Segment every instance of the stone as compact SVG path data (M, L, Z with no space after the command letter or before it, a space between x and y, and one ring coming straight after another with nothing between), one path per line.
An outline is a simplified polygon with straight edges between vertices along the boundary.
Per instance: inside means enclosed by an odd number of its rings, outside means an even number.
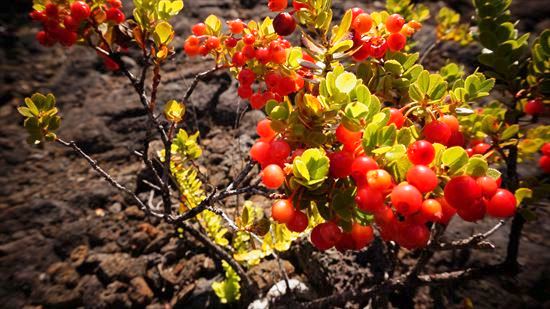
M74 287L79 280L79 276L75 269L69 263L63 262L56 262L58 263L51 264L48 268L46 272L49 276L52 282L69 287Z
M140 220L145 218L145 213L142 211L136 206L130 206L124 210L124 214L130 219L136 219Z
M153 292L143 277L137 277L132 279L130 283L132 288L130 293L130 297L134 302L141 306L145 305L151 302L154 296Z
M128 282L133 278L146 275L146 261L141 258L133 258L129 255L125 253L116 253L114 254L103 255L98 259L100 259L98 275L104 282L111 282L116 280Z

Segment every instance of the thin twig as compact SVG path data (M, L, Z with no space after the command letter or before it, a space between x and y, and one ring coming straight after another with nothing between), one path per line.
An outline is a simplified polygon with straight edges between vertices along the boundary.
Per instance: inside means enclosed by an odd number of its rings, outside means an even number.
M483 248L481 249L490 248L494 248L493 244L483 241L493 234L505 224L505 220L500 220L497 224L485 233L479 233L467 238L461 240L453 241L449 243L438 243L436 250L449 250L469 248Z

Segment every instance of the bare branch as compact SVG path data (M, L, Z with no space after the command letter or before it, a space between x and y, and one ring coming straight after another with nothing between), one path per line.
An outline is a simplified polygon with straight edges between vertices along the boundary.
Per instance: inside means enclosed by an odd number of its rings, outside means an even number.
M74 141L67 142L59 138L56 141L63 146L72 148L75 152L85 159L93 169L97 172L108 182L114 187L120 191L128 195L137 203L140 208L148 214L152 215L156 217L163 217L163 215L154 212L145 205L143 201L133 192L118 182L109 174L98 165L97 162L88 155L80 148L76 144Z
M505 220L500 220L496 225L486 232L473 235L465 239L455 241L448 243L441 243L437 245L436 250L451 250L458 249L473 248L480 249L495 248L491 243L484 241L493 234L505 224Z

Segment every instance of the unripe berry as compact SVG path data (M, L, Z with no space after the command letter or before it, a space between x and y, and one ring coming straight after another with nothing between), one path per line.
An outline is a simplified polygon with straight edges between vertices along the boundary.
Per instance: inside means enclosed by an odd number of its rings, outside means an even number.
M419 214L424 222L436 222L442 219L443 217L443 213L442 206L437 200L433 199L428 199L423 201Z
M449 128L452 131L450 132L455 132L459 130L459 122L457 118L455 116L451 115L445 115L441 117L438 120L445 123Z
M293 16L286 12L282 13L279 13L275 18L273 21L273 26L275 30L276 33L281 36L287 36L293 33L296 27L296 21L295 21Z

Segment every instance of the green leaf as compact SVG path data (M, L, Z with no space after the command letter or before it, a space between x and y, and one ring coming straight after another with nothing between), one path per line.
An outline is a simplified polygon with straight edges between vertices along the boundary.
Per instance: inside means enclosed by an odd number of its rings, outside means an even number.
M209 27L213 34L218 34L222 27L222 23L218 17L214 15L210 15L206 18L205 23L208 27Z
M345 72L341 74L336 78L335 85L338 90L343 93L348 94L356 87L357 79L355 75L351 73L347 72Z
M397 61L392 59L387 61L384 64L384 68L387 72L388 71L397 76L401 76L404 70L403 71L403 66Z
M351 9L347 10L337 30L335 35L332 37L331 42L333 44L341 40L347 33L351 25L352 19L352 13Z
M174 100L171 100L165 104L164 110L164 114L167 120L174 123L178 123L182 121L184 115L186 110L185 105Z
M446 149L442 155L442 160L443 164L449 167L449 174L453 174L463 167L463 166L467 164L469 160L467 153L462 147L457 146Z
M529 199L532 198L533 194L533 192L531 189L527 188L520 188L516 190L514 194L516 199L516 205L519 206L525 199Z
M368 106L370 104L371 98L371 93L369 89L364 85L363 84L359 84L355 89L356 97L357 101L362 103Z
M488 163L483 158L479 157L474 157L470 158L467 165L466 166L466 174L476 177L484 176L486 173L488 169Z
M519 131L519 126L518 124L514 124L505 129L501 135L501 140L507 140L515 136Z
M501 176L501 173L497 170L492 168L488 168L486 174L486 176L488 176L494 179L494 180L498 180Z
M217 296L219 297L221 303L230 303L240 299L240 278L236 272L231 267L226 261L222 261L222 265L225 271L225 275L226 279L224 281L212 283L212 288Z
M351 40L344 40L337 43L329 49L328 53L331 54L342 53L347 51L353 47L353 41Z
M172 40L173 36L173 32L174 34L172 27L169 23L163 21L163 22L158 23L155 27L154 34L154 39L157 46L164 45L166 45Z

